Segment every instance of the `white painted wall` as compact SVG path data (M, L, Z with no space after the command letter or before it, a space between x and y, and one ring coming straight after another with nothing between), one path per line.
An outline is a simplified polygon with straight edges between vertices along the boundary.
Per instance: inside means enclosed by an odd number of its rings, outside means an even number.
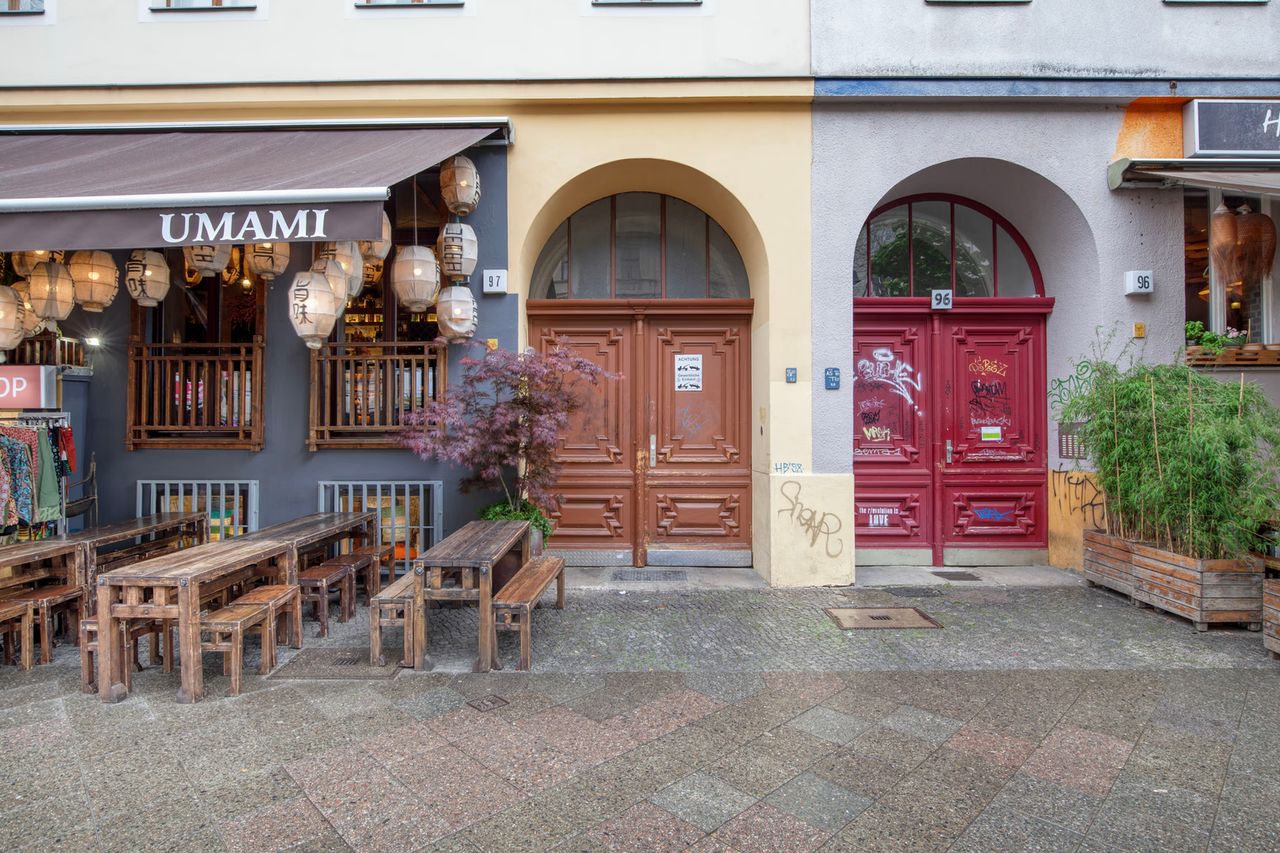
M0 18L0 78L5 86L101 85L400 80L513 80L808 76L809 67L809 9L807 0L706 0L698 7L596 8L587 0L467 0L461 8L421 6L399 9L356 9L353 0L258 0L256 11L153 14L150 0L58 0L51 25L33 25L34 17Z
M1170 360L1183 342L1182 197L1178 191L1108 191L1104 174L1123 116L1123 109L1108 106L989 103L961 106L917 104L826 104L815 107L813 197L813 305L826 307L813 313L814 377L833 365L852 375L851 341L857 319L850 312L853 252L857 234L872 210L895 197L920 192L944 192L970 197L1000 212L1021 231L1041 265L1048 295L1058 300L1048 325L1048 380L1069 376L1073 360L1087 355L1097 329L1125 334L1135 320L1146 323L1148 340L1135 346L1147 360ZM816 473L849 472L852 464L852 382L845 382L838 393L815 388L813 418L815 426L813 468ZM1134 269L1155 270L1156 293L1148 297L1125 297L1122 273ZM1058 464L1056 425L1050 424L1050 466Z
M1196 5L1168 4L1158 0L1035 0L1025 5L928 4L923 0L813 0L813 74L818 77L849 76L1011 76L1097 78L1275 77L1280 67L1280 1L1251 5L1205 3Z

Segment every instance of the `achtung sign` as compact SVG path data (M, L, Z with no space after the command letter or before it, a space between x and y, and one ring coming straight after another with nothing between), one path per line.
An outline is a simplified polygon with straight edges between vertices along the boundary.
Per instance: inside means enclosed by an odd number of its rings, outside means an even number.
M51 409L57 407L56 368L51 366L24 366L2 365L0 369L0 409Z

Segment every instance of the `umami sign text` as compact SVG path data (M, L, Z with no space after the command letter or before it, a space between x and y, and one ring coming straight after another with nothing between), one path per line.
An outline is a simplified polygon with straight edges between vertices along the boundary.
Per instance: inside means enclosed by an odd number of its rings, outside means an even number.
M325 224L328 208L304 209L288 212L277 210L214 213L200 212L160 213L162 238L167 244L244 243L284 241L293 239L306 240L326 240Z

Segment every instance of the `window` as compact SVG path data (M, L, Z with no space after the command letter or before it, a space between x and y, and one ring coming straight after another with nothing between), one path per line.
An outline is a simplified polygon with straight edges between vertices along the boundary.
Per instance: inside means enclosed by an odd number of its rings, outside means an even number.
M45 10L45 0L0 0L0 14L43 14Z
M701 210L677 198L651 193L624 193L593 202L570 216L549 238L535 265L530 298L561 299L659 299L747 298L750 294L745 266L736 247L724 229Z
M979 204L955 197L919 195L891 203L874 212L855 245L854 294L859 297L928 297L933 289L953 290L956 297L1034 297L1044 295L1039 269L1024 240L1004 218Z
M376 512L378 517L379 544L392 544L394 559L401 573L410 571L410 561L440 541L443 535L443 483L439 481L323 481L318 484L319 494L318 510L322 512Z
M137 517L164 512L207 512L210 518L210 539L215 540L237 536L258 530L259 480L137 480L136 485L136 513Z

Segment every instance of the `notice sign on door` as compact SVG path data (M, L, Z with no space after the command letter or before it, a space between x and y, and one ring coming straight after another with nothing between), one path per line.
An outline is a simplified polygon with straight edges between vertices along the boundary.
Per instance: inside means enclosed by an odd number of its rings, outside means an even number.
M1002 441L1002 428L999 426L981 426L981 441Z
M703 391L703 354L675 354L674 359L675 391Z

